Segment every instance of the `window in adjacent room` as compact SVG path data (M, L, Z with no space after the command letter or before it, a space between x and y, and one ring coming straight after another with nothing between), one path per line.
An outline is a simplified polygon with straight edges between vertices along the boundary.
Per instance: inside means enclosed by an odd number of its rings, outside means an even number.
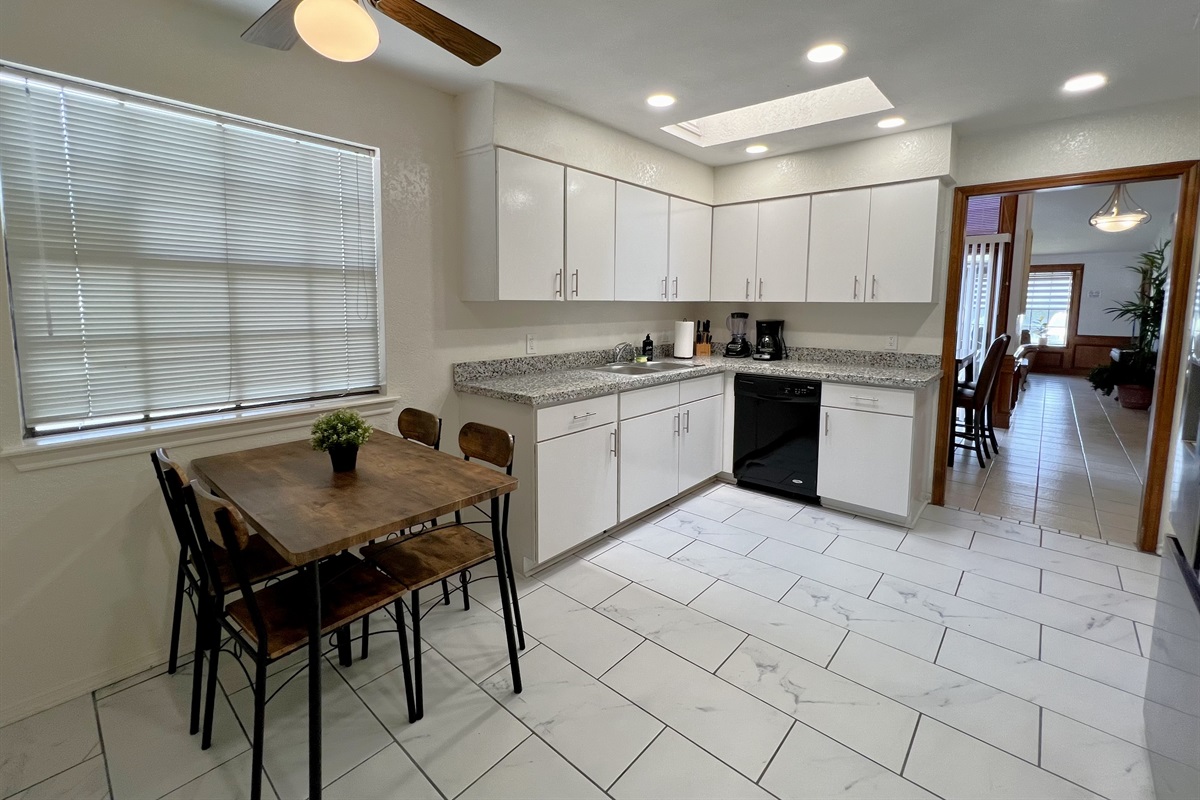
M382 383L379 312L377 150L3 65L0 69L0 190L24 423L29 435L377 391Z
M1067 347L1075 334L1078 316L1080 291L1082 278L1082 265L1031 266L1026 293L1024 320L1030 331L1032 340L1037 343L1043 334L1049 347Z

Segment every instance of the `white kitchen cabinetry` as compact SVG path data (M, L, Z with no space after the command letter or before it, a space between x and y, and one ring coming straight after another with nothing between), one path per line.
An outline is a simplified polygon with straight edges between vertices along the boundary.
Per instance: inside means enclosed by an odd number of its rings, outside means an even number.
M871 188L819 194L812 196L808 259L807 298L808 302L862 302L865 297L865 283L871 204Z
M620 422L620 476L619 509L621 518L627 519L668 500L678 494L678 473L680 414L677 405L669 408Z
M723 435L723 396L718 395L680 405L681 429L679 452L677 492L683 492L721 472ZM720 387L723 392L723 381Z
M571 300L614 300L615 271L616 183L613 179L573 169L568 167L566 171L565 296Z
M675 197L669 197L669 251L668 255L669 299L673 301L708 301L710 296L711 249L712 235L712 207Z
M870 218L866 267L865 297L868 302L931 302L934 298L934 283L941 188L938 179L873 187L871 191Z
M668 300L669 196L628 184L616 183L615 277L615 300L663 301Z
M756 284L757 245L760 203L748 203L738 205L720 206L713 209L710 300L724 302L746 302L752 299Z
M771 302L801 302L806 300L811 197L801 196L761 202L758 206L757 247L757 276L753 299Z
M602 426L537 443L537 542L538 560L545 561L616 525L618 507L617 428L614 422Z

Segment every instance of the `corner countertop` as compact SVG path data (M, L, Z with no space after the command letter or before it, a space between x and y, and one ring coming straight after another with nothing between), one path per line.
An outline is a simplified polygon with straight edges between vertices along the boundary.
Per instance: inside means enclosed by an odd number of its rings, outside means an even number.
M454 382L455 391L535 406L546 406L726 372L773 375L826 382L881 386L906 389L920 389L938 380L942 373L941 369L825 362L801 360L758 361L710 356L686 360L694 367L647 375L629 376L598 372L585 368L558 369L522 374L460 379Z

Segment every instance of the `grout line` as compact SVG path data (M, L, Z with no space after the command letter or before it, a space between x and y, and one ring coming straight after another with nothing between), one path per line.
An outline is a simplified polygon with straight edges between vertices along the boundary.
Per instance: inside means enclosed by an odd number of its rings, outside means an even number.
M663 728L651 739L625 768L621 772L611 784L606 788L602 787L607 794L641 758L646 752L662 735L668 729L672 730L683 738L688 739L677 732L670 728L648 712L645 712L641 707L634 704L639 710L643 710L647 715L663 724ZM686 740L690 742L692 740Z
M724 666L733 655L738 652L750 637L750 635L746 634L739 644L733 648L730 652L715 669L711 670L712 674L717 677L721 677L718 674L720 669Z
M757 785L762 780L780 751L783 745L797 724L799 724L797 720L793 716L792 722L777 746L775 750L760 774L753 782Z
M111 772L109 768L107 748L104 743L103 733L98 710L98 701L95 696L95 691L92 691L91 697L97 732L98 742L101 750L100 755L104 760L102 761L105 771L105 776L110 798L115 797L112 787Z
M831 656L828 660L825 665L817 665L829 671L829 667L840 651L841 647L849 637L851 631L847 628L846 631L838 645ZM778 648L782 650L784 648Z
M915 737L920 724L921 720L924 715L922 712L918 712L918 717L913 729L903 762L898 774L903 776L905 770L915 741Z
M1037 767L1042 768L1042 762L1044 742L1043 733L1043 723L1045 708L1039 705L1038 710L1038 734L1037 757Z
M947 636L949 629L948 627L943 627L943 633L939 641L939 644L932 663L937 664L937 660L940 655L940 652Z

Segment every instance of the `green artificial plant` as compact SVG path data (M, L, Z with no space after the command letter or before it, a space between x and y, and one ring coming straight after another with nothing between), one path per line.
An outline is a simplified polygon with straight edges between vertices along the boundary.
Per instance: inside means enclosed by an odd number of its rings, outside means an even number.
M319 417L314 423L311 430L311 445L314 450L327 451L333 448L362 445L369 439L372 429L369 423L357 412L350 409L340 408Z

